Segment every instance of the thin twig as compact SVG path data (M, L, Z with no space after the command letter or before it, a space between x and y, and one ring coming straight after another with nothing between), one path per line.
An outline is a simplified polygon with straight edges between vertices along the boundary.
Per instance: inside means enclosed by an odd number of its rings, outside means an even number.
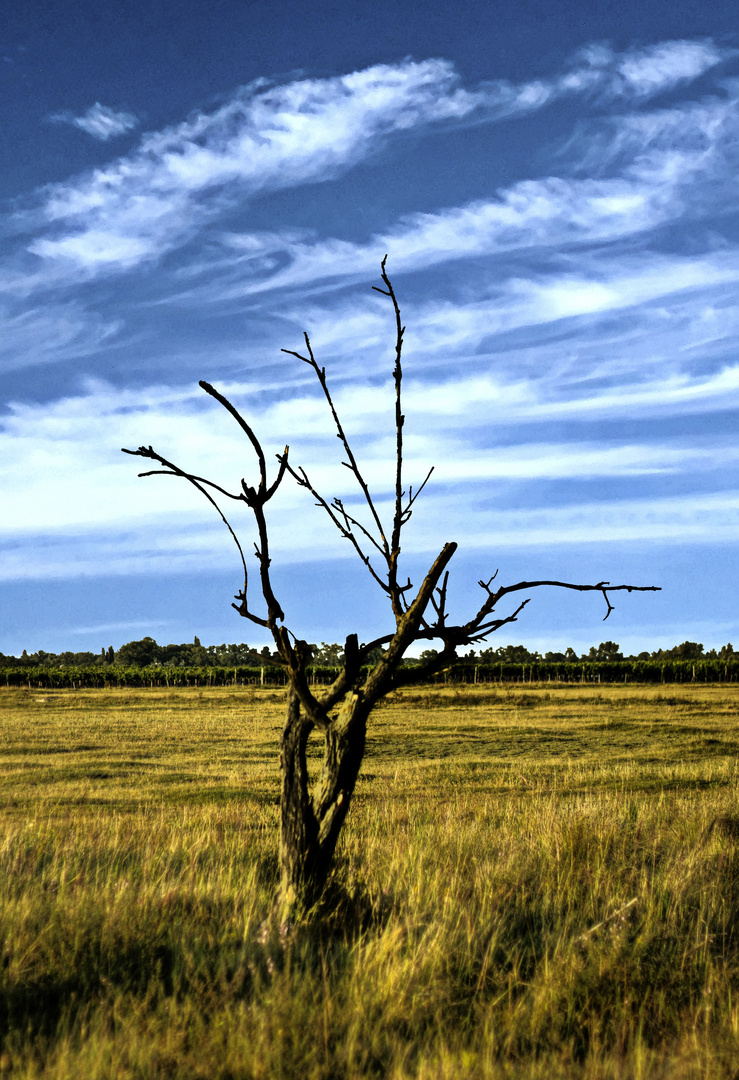
M387 253L381 262L381 276L387 290L382 290L375 286L375 290L386 294L392 302L396 325L395 360L393 375L395 386L396 465L395 472L395 502L389 566L389 582L394 611L397 619L403 613L396 590L397 578L397 565L400 552L400 540L402 527L408 519L402 507L403 490L402 485L403 445L403 429L405 418L402 412L401 394L402 380L402 351L405 328L402 324L400 309L392 284L386 272Z
M350 524L358 528L381 554L384 554L382 547L365 526L346 511L342 500L338 498L334 498L332 506L340 512L347 525L347 530Z
M282 349L287 354L292 355L309 365L315 372L331 412L340 439L349 460L349 468L353 473L363 493L381 538L385 557L389 558L389 549L382 524L367 485L361 473L342 425L329 390L325 373L325 368L321 368L315 359L308 334L304 332L304 337L308 354L308 358L292 350Z
M436 467L432 466L427 475L414 496L413 493L412 486L409 490L409 500L405 509L404 512L407 521L410 516L410 512L411 508L423 490Z
M199 384L203 390L218 401L234 418L251 442L258 459L260 475L260 485L262 490L266 490L266 464L263 449L253 430L230 401L205 380L200 380Z
M192 474L192 479L199 483L215 489L225 496L236 501L244 501L241 493L237 494L233 494L214 482L202 477ZM179 477L183 474L177 472L173 472L168 469L159 469L157 470L150 470L136 474L141 478L153 475L171 475ZM124 451L130 453L130 451Z
M305 488L313 495L317 505L323 508L342 536L350 541L360 559L365 565L376 583L387 593L389 589L388 584L381 578L372 565L369 557L363 551L354 533L343 525L328 502L313 486L304 468L295 469L286 461L286 470L296 481L300 486ZM283 459L278 454L278 458Z
M157 461L165 467L164 471L156 470L151 471L165 475L173 475L185 479L201 492L216 510L230 533L239 553L244 573L244 593L246 593L248 581L248 573L242 547L235 532L215 500L198 479L193 475L186 472L154 451L151 446L147 447L142 446L135 451L121 448L123 452L132 456L139 456ZM151 474L149 473L140 473L140 477Z

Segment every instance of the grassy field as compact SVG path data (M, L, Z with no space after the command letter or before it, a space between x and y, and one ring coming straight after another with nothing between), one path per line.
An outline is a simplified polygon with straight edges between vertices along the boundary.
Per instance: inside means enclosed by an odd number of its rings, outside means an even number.
M739 1077L739 687L524 687L408 691L377 710L333 885L332 908L311 925L281 931L266 924L277 870L278 750L282 694L250 689L58 692L0 691L0 820L1 1077L109 1078L420 1078L668 1078Z

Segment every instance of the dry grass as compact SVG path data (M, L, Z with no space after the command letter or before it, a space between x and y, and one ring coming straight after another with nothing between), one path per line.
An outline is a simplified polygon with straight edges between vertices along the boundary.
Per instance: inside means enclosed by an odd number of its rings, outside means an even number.
M733 688L528 687L409 692L378 710L334 880L331 909L311 925L284 932L263 928L275 881L280 693L249 690L0 693L0 920L2 998L0 1076L71 1078L290 1078L390 1077L394 1080L496 1077L652 1078L739 1076L739 697Z

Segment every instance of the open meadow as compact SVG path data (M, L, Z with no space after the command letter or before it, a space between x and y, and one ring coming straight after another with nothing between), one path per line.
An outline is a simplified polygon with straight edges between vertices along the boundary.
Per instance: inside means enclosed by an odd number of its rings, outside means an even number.
M382 1077L451 1080L483 1077L670 1078L739 1076L739 686L582 686L551 685L415 689L393 696L372 717L367 754L340 847L329 907L309 925L271 928L267 921L277 873L278 747L284 692L257 688L64 691L0 690L0 937L2 984L0 1076L101 1080Z

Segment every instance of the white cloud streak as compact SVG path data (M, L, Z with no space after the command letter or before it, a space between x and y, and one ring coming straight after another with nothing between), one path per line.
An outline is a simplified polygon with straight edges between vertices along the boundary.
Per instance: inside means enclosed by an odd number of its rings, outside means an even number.
M711 41L672 41L629 51L619 56L596 47L585 51L594 67L613 72L610 90L614 96L631 95L643 99L672 89L681 83L694 80L718 63L721 59L731 55L730 51L719 50Z
M470 548L511 547L636 543L661 543L736 544L739 537L739 491L731 490L706 494L586 503L561 507L543 507L524 510L476 510L474 517L467 514L467 521L474 523L464 531L464 545ZM426 551L438 546L438 535L424 523L406 546L406 551ZM464 508L458 498L449 498L437 508L446 520L463 522Z
M86 635L96 633L104 633L123 630L130 630L143 628L165 627L170 624L171 620L143 618L141 619L116 622L110 622L88 626L79 626L67 629L64 632L74 635Z
M48 229L29 244L29 250L43 259L63 262L72 270L129 269L183 241L219 208L213 191L243 196L332 177L367 157L390 135L441 122L456 122L475 118L493 120L538 109L564 95L600 92L608 96L644 98L701 74L729 55L709 42L673 42L620 55L603 48L578 55L570 69L552 79L518 85L502 82L482 84L471 91L462 87L451 65L441 59L379 66L332 79L307 79L272 88L261 83L245 88L217 112L201 114L177 127L144 136L137 151L84 178L50 188L43 209ZM104 125L99 109L95 115L100 131Z
M97 354L113 341L122 328L122 321L118 319L105 319L84 309L80 304L72 301L65 304L60 303L28 307L14 307L0 304L0 372L6 373L49 363L56 364Z
M229 235L223 238L224 248L235 254L190 270L209 275L208 292L222 300L277 288L292 287L329 279L361 279L377 267L378 253L392 252L394 271L405 272L453 260L547 246L614 240L654 227L674 215L674 193L660 192L625 179L574 181L551 176L542 180L522 182L501 193L498 199L412 216L364 244L334 239L314 242L293 233ZM235 284L223 283L223 271L238 273L240 280Z
M136 116L127 112L114 110L97 102L79 117L69 112L56 113L50 117L51 122L67 123L78 128L100 141L105 142L122 135L138 126L139 122Z
M236 184L246 194L329 178L370 154L378 141L396 131L442 120L462 118L480 105L480 97L460 89L451 66L442 60L393 66L381 65L351 75L325 80L304 80L277 87L250 86L213 114L202 114L175 128L144 136L137 152L82 180L52 188L43 210L48 221L60 229L60 235L36 239L30 250L44 258L63 258L86 268L107 264L127 268L145 258L156 256L192 230L208 212L199 196Z
M464 302L443 298L402 305L408 328L405 343L407 370L420 378L452 364L459 373L472 366L479 372L488 366L495 367L498 391L507 386L504 396L508 406L515 406L522 380L528 385L526 404L533 404L532 393L576 395L575 383L583 384L580 393L592 399L607 390L593 380L621 383L626 394L641 393L652 377L676 379L685 384L687 406L692 382L698 399L704 395L698 388L705 376L694 371L702 356L717 353L711 368L733 366L722 354L739 328L739 311L735 297L739 274L739 252L729 248L698 257L645 253L634 255L600 254L554 260L548 268L516 276L479 290L479 298ZM351 371L374 372L386 369L391 330L388 303L380 298L353 299L331 304L305 303L282 308L295 325L304 325L321 357L335 359L334 374L345 379ZM355 355L363 356L361 367L342 362L349 341ZM530 343L517 349L512 340L517 335ZM557 327L557 340L548 336Z
M3 489L4 517L0 532L6 546L5 575L28 576L51 573L33 551L39 548L56 576L61 572L53 537L59 537L65 551L79 534L79 555L69 561L70 574L87 562L99 539L98 572L112 572L120 545L130 552L145 551L152 560L169 551L175 563L213 542L227 562L235 556L228 537L201 496L184 483L168 477L138 480L142 462L121 456L119 447L145 441L156 431L156 446L169 458L236 491L242 473L248 477L255 471L250 449L225 417L212 408L195 409L194 393L148 390L119 394L100 385L82 396L58 402L54 407L16 406L0 433L0 483ZM479 380L459 389L456 416L439 410L437 403L453 399L453 387L440 387L437 394L424 396L420 388L408 395L407 406L413 413L407 441L407 477L421 479L430 465L437 464L437 474L425 502L424 519L435 519L449 513L449 490L460 492L454 517L444 519L463 523L462 500L468 508L482 496L481 482L610 478L718 473L735 465L739 451L727 443L678 445L667 442L596 444L591 441L522 443L514 447L491 444L482 452L478 440L459 433L459 416L468 417L470 400L480 403L471 423L500 404ZM328 495L356 496L336 455L336 440L327 422L325 407L316 397L292 399L249 412L257 431L267 431L277 447L289 433L295 461L307 466L312 480ZM368 481L384 500L392 484L394 447L378 419L381 400L387 413L388 395L377 390L370 399L350 386L336 396L347 430L359 429L357 448ZM301 515L301 545L310 542L306 528L325 538L321 513L307 514L304 494L290 483L274 505L275 548L295 558L294 516ZM226 500L224 508L249 535L249 515ZM712 517L694 534L709 539ZM492 528L492 520L475 512L481 528ZM718 494L711 506L724 506ZM570 530L572 543L582 534ZM27 570L20 567L28 551Z
M404 552L409 555L434 554L439 548L439 520L444 522L444 537L458 537L465 551L534 547L561 548L628 543L735 544L739 535L739 492L733 490L701 495L580 503L555 508L542 506L521 511L471 504L465 492L437 498L416 513L413 526L406 531ZM238 581L239 559L225 531L199 517L187 516L177 520L138 519L115 531L62 530L46 536L36 533L29 536L0 539L0 581L60 579L150 573L200 573L206 560L209 571L230 570ZM321 552L324 559L353 558L353 550L334 533L320 515L300 514L300 536L296 543L295 517L296 507L272 515L271 551L281 565L303 562ZM390 506L380 501L379 510L386 514Z
M310 331L320 359L328 359L344 424L355 433L368 479L385 498L393 457L387 390L392 316L385 299L331 294L332 285L376 274L379 257L391 251L391 273L413 272L453 259L493 257L457 297L404 303L408 474L420 480L431 463L439 468L407 548L429 552L442 519L471 546L576 545L598 540L715 543L739 536L739 494L720 490L739 455L726 439L676 441L652 433L600 443L571 433L568 441L521 427L516 447L504 445L515 425L680 416L739 407L739 367L730 345L739 330L739 249L728 239L689 254L622 243L716 209L736 206L739 92L728 84L724 97L648 112L643 102L703 74L729 55L708 42L674 42L618 54L602 46L585 51L554 78L522 84L486 83L466 90L445 60L382 65L341 77L250 86L221 108L142 139L136 151L93 173L47 189L30 248L42 269L26 276L26 290L91 281L100 271L129 271L195 236L226 207L277 188L331 179L376 151L385 141L434 124L487 121L528 113L564 96L628 104L632 111L602 125L602 138L578 159L584 175L521 180L488 199L396 220L364 243L275 231L224 236L214 264L190 252L177 282L216 270L208 289L221 300L281 288L325 286L318 297L250 300L297 332ZM253 466L249 449L195 388L147 386L119 391L97 382L80 395L41 406L12 405L0 431L3 580L200 569L203 565L239 568L231 540L196 493L170 479L136 480L137 462L122 457L118 448L152 440L163 453L232 488ZM270 385L232 382L223 388L280 450L289 438L296 459L327 494L346 494L347 471L335 462L336 441L319 394L304 388L276 347ZM121 331L121 318L98 316L63 294L57 302L8 305L0 313L0 367L8 371L38 363L98 354ZM587 500L550 509L537 493L531 511L487 508L488 494L528 482L627 481L652 477L649 497L617 502ZM274 508L274 549L284 561L299 560L313 544L333 558L351 553L292 488ZM666 477L699 482L705 494L654 498L655 484ZM300 548L295 546L295 515L300 514ZM209 298L197 285L187 297Z
M319 239L292 230L222 235L220 252L200 264L196 261L180 271L181 279L205 277L206 284L183 289L182 299L233 299L275 289L304 287L323 281L360 280L373 272L382 253L391 252L395 272L410 272L455 260L516 253L530 258L543 251L619 243L668 225L703 220L710 214L724 214L739 207L739 84L730 86L725 96L649 112L621 115L606 122L605 129L583 132L571 141L569 150L578 156L577 169L592 175L526 179L498 192L495 198L421 214L409 215L362 243L331 238Z

